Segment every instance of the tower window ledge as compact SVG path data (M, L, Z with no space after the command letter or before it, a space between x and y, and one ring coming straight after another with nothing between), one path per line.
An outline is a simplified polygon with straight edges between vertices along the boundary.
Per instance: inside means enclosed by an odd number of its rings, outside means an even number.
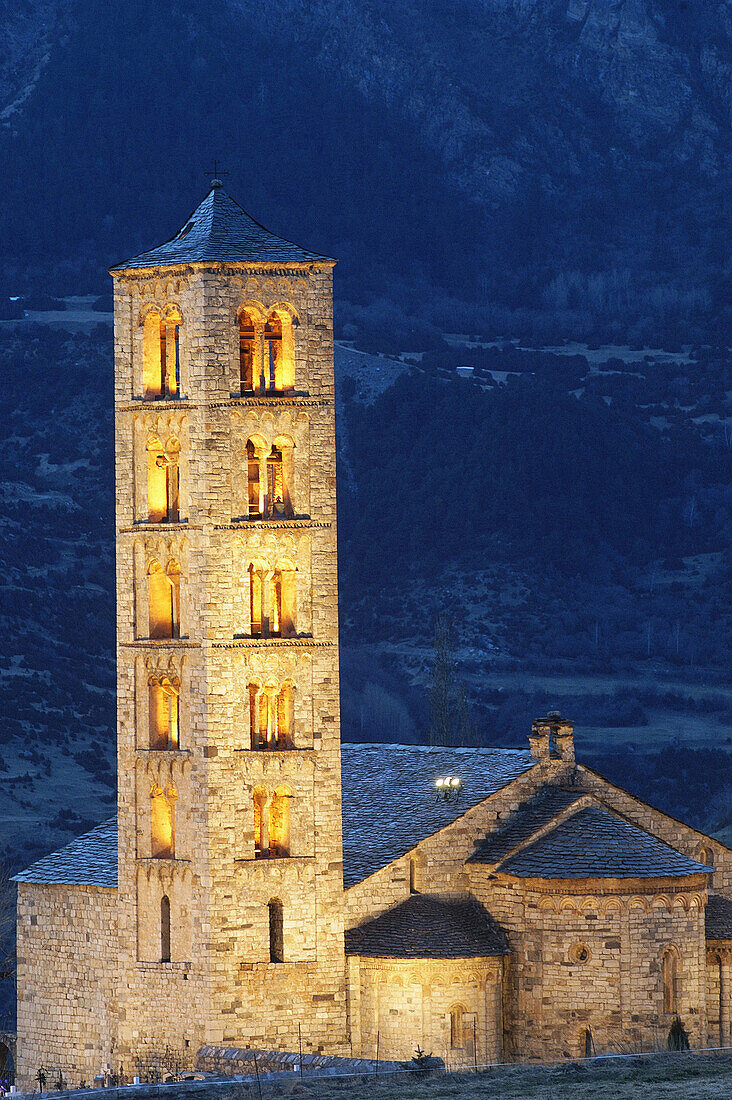
M152 648L157 649L174 648L200 648L200 643L191 641L187 635L181 638L152 639L154 638L138 638L128 642L121 642L120 646L139 648Z
M263 757L273 757L288 756L294 754L314 754L314 746L296 746L292 745L287 747L269 748L261 748L255 749L244 747L235 749L234 753L246 753L252 756Z
M147 857L138 856L136 861L138 864L163 866L168 867L178 866L182 867L190 865L192 861L188 859L182 859L178 857L161 857L157 856Z
M287 403L296 399L309 398L311 394L307 391L294 389L285 391L270 390L259 394L252 392L243 393L231 391L230 398L232 402L257 405L278 404Z
M184 396L172 396L168 395L153 397L147 397L135 395L133 401L144 406L157 408L164 407L179 407L190 403L188 398Z
M331 648L336 644L331 641L315 641L312 635L300 635L288 638L271 638L253 637L249 635L234 635L233 640L229 642L213 642L213 649L226 649L272 647Z
M182 518L177 520L168 520L166 519L153 521L149 520L139 520L135 521L135 527L141 527L152 530L161 529L169 530L188 526L189 522L187 518Z
M254 515L250 516L237 516L232 518L229 526L256 527L285 527L306 526L311 525L311 519L309 515L273 515L267 516Z
M315 856L305 856L259 855L253 856L235 857L234 864L248 864L267 865L273 863L295 865L305 865L312 864L315 860Z
M192 756L192 750L188 749L164 749L142 748L136 748L137 753L149 756L154 756L173 759L183 757L188 757Z
M136 969L142 971L147 970L158 971L162 970L167 971L176 971L187 972L191 970L192 964L190 961L147 961L139 960L136 965Z

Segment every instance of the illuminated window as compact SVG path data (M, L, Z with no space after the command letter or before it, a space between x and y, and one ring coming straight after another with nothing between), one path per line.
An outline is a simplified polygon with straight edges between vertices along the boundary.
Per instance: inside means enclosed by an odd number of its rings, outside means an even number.
M148 467L148 518L150 522L179 522L179 455L180 447L177 439L170 439L164 449L159 440L153 439L147 443Z
M260 478L260 460L254 444L250 438L246 443L247 465L247 514L251 517L261 517L263 512L263 504L261 494L262 488Z
M250 613L251 635L255 637L291 637L296 635L296 571L291 568L282 568L269 572L259 569L252 563L249 567Z
M151 856L155 858L168 859L174 858L174 805L176 793L171 787L165 795L159 786L154 786L151 791Z
M157 311L148 312L143 323L143 393L146 400L161 398L174 398L178 396L180 385L180 334L181 316L176 310L169 310L163 318Z
M161 950L161 962L170 962L171 958L171 913L170 900L167 895L163 895L161 899L160 912Z
M149 748L157 750L178 750L180 738L179 717L179 701L180 685L177 679L152 677L149 683Z
M283 916L283 907L280 899L272 899L268 904L269 930L269 944L270 962L279 963L284 962L284 939Z
M179 636L179 626L180 568L176 562L169 563L167 572L163 572L160 562L153 561L148 568L149 630L149 638L154 639L171 639Z
M290 803L291 791L279 787L271 801L269 819L269 853L272 858L282 858L290 855Z
M268 823L265 813L266 792L259 790L255 790L253 797L254 842L255 858L263 858L269 855L268 836L264 833Z
M258 390L260 381L259 377L255 378L255 341L256 337L254 323L247 311L242 311L239 320L239 352L240 374L240 391L242 395L255 392L255 386Z
M286 749L291 747L293 731L293 689L291 683L285 683L278 692L275 688L263 688L258 684L249 684L249 701L250 743L253 749L265 750L270 749Z

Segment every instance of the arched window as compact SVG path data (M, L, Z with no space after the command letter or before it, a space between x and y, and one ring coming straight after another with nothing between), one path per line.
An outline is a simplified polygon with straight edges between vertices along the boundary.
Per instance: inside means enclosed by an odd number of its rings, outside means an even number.
M252 563L249 567L250 595L250 611L251 633L252 637L261 637L264 632L263 599L264 591L262 572Z
M160 912L161 957L161 962L171 962L171 912L170 899L166 894L161 897Z
M267 831L269 824L265 814L266 792L259 790L255 790L253 797L254 846L255 858L266 858L269 854L269 848Z
M255 378L255 341L256 337L254 323L248 312L242 311L239 317L239 353L240 375L240 391L242 395L252 393L259 387L259 378Z
M249 439L246 444L247 464L247 514L251 517L261 517L263 509L261 492L262 488L260 478L260 459L253 441Z
M263 688L259 683L248 684L249 704L250 743L252 749L286 749L291 747L294 728L294 708L293 687L291 683L287 682L278 690L274 687Z
M278 393L285 393L294 389L295 379L294 325L292 315L285 309L272 311L267 321L264 332L265 343L264 354L265 388Z
M417 880L417 868L415 859L411 858L409 861L409 884L410 894L418 893L416 884Z
M170 859L174 858L174 812L175 792L171 787L165 795L159 786L154 786L151 791L151 854L152 858Z
M266 323L264 331L264 363L265 389L273 391L277 390L280 370L279 366L282 354L282 327L279 317L273 313Z
M664 951L662 961L664 1012L669 1014L678 1012L679 975L679 955L676 947L669 947Z
M256 637L292 637L296 635L296 571L291 567L283 567L270 572L256 567L253 562L249 567L250 607L251 636Z
M148 568L148 584L149 638L154 639L178 638L179 633L180 566L175 562L169 563L167 573L163 571L159 562L153 561Z
M465 1008L461 1005L454 1005L450 1011L450 1045L453 1050L463 1049L465 1042Z
M158 439L152 439L147 443L148 464L148 521L153 522L179 522L179 456L180 446L177 439L170 439L164 449Z
M284 960L284 943L283 910L282 902L278 899L272 899L268 904L269 932L269 948L270 962L281 964Z
M285 512L282 451L273 445L267 460L267 495L268 515L273 516L284 516Z
M179 708L180 683L177 678L159 677L152 677L149 682L149 748L156 750L178 750L180 741Z
M276 746L280 749L285 749L292 746L294 734L294 687L288 680L281 687L276 697L277 725Z
M275 571L273 579L272 607L273 611L272 634L284 637L293 637L296 633L296 573L293 567L283 567Z
M291 792L285 788L278 788L271 800L269 818L269 853L271 858L282 858L290 855L290 802Z
M161 398L173 398L178 395L180 378L180 357L179 338L181 317L177 311L170 309L164 318L157 311L150 311L146 316L143 323L143 393L146 400Z

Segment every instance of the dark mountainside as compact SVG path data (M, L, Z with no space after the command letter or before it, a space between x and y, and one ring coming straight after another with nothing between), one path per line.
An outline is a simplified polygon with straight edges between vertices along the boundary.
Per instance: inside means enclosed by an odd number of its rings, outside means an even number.
M1 296L29 291L106 292L105 267L176 231L202 194L216 156L229 172L225 183L261 222L339 259L339 324L360 337L400 324L414 348L430 341L433 322L442 330L644 340L713 339L722 332L724 171L729 160L730 10L723 0L500 0L276 0L264 6L247 0L107 3L103 0L1 0L0 19L9 30L0 49Z

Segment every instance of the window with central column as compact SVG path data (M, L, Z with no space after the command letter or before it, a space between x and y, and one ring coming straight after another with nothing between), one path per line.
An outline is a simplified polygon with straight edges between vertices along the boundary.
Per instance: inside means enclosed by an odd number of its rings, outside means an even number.
M249 683L249 706L250 740L251 748L255 750L284 750L292 747L294 730L293 684L287 682L278 688L270 685L263 687L257 683Z

